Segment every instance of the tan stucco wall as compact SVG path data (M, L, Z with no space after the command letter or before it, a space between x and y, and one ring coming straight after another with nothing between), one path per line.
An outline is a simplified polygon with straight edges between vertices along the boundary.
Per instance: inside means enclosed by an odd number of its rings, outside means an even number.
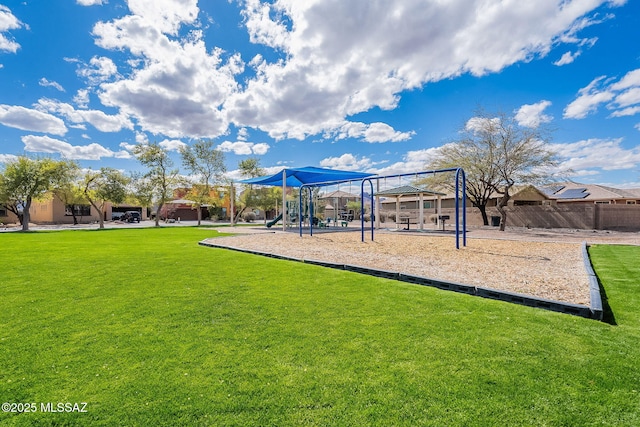
M70 216L65 215L65 206L58 198L53 198L42 202L34 202L31 207L30 212L31 216L30 220L32 223L55 224L73 224L73 216L69 215ZM91 206L91 216L86 216L78 217L78 220L82 223L87 223L94 222L99 220L99 213Z

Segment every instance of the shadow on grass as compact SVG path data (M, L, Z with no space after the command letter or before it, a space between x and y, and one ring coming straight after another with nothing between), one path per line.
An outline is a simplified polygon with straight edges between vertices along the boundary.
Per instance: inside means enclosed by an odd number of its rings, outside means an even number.
M612 309L609 303L606 291L599 277L596 276L598 281L599 288L602 302L603 313L603 317L602 321L609 324L613 325L617 325L616 319Z

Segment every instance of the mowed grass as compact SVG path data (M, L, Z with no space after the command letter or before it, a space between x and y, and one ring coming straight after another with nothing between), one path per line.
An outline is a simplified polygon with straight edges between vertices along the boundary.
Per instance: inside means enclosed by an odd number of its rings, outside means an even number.
M640 425L640 248L604 246L591 247L595 267L607 292L617 325L331 269L198 246L197 242L218 233L214 229L166 228L0 234L0 402L37 403L37 413L0 413L0 425L259 426L635 426ZM40 403L87 402L86 413L42 413Z

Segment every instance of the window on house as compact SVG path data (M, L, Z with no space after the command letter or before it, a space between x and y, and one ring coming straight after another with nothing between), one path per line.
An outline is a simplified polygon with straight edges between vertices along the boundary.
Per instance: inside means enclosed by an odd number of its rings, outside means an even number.
M0 208L0 217L5 217L9 216L7 214L7 210L5 208L1 207Z
M544 204L542 202L542 201L519 200L515 200L514 202L514 206L536 206Z
M75 213L76 216L90 216L91 214L90 209L90 205L67 205L65 208L65 216L71 216Z
M638 203L637 202L636 200L628 200L627 199L626 204L630 205L634 205Z
M423 208L426 209L430 209L434 207L434 205L433 201L424 201L423 204Z
M611 202L609 201L596 201L595 204L611 204Z

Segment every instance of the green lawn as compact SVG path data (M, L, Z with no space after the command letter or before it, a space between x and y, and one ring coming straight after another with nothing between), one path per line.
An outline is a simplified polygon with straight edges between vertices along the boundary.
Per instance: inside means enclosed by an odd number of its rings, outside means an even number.
M198 246L197 241L217 235L216 229L164 228L0 234L0 402L36 403L37 413L0 413L0 425L41 426L83 425L182 426L351 426L640 426L640 247L598 246L591 248L595 268L605 288L617 325L347 272ZM42 413L40 403L87 403L85 413Z

